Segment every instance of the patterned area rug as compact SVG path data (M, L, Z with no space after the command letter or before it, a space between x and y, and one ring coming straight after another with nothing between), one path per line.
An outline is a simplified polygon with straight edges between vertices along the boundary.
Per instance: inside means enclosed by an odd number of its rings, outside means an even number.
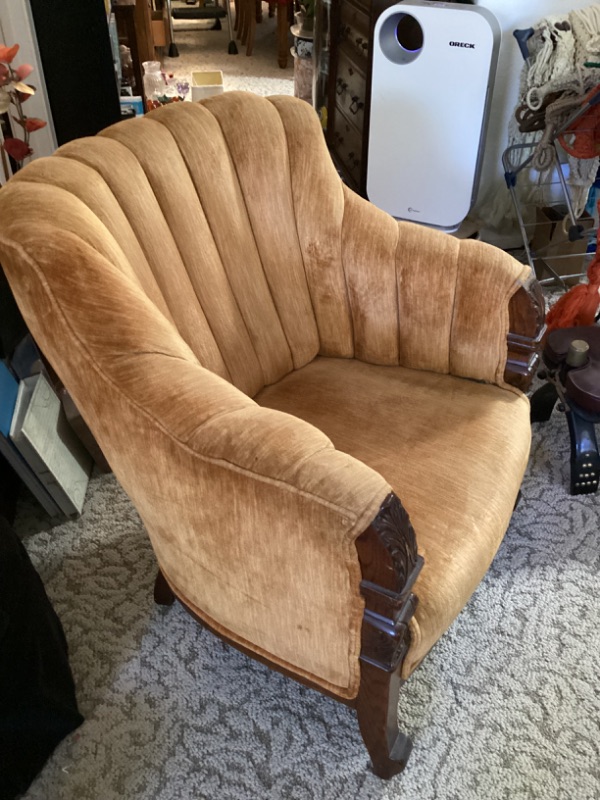
M82 727L60 745L26 795L26 800L286 800L398 800L411 797L420 800L596 800L600 794L600 696L598 690L600 540L597 496L568 496L568 437L565 416L556 410L549 422L534 426L531 460L522 488L522 499L490 571L459 618L405 687L399 710L402 727L413 737L415 747L406 772L386 783L371 774L353 711L256 664L210 635L178 606L159 608L151 600L156 563L139 517L111 475L93 478L82 518L50 529L33 504L21 502L17 527L65 627L81 711L87 719Z

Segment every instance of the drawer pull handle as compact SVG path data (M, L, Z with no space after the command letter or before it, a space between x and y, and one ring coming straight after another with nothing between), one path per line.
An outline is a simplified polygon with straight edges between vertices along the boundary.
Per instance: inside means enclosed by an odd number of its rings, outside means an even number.
M348 86L348 84L341 79L343 78L338 78L336 82L336 95L340 95L345 91Z
M364 107L364 102L360 101L359 96L353 96L352 101L349 107L350 112L355 115Z

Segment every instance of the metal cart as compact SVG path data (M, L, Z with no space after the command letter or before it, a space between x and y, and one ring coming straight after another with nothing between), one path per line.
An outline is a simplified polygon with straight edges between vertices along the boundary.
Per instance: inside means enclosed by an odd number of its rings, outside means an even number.
M561 125L552 131L545 152L547 159L543 169L536 167L536 153L545 132L541 130L530 135L530 141L509 146L503 153L502 160L505 180L511 195L523 242L525 257L543 285L553 284L564 290L585 276L588 259L595 253L598 224L596 209L576 215L568 184L569 165L566 153L560 144L573 135L580 135L586 130L580 126L575 130L574 125L600 102L600 84L583 98L577 107ZM527 57L525 38L529 31L516 31L515 35L523 53ZM520 181L522 192L517 190Z

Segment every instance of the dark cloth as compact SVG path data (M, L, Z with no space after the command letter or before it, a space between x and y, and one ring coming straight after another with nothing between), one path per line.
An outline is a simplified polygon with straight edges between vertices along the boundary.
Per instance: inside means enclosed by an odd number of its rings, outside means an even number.
M78 710L73 679L68 660L67 644L61 624L48 598L41 580L34 568L23 545L6 520L0 517L0 800L12 800L25 791L60 741L82 723L83 719Z
M12 354L17 344L27 333L27 328L9 286L5 274L0 266L0 358L8 359Z

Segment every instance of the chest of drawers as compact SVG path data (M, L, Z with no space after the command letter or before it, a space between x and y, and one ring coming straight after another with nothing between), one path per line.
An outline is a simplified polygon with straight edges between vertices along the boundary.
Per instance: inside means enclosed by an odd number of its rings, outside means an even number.
M378 15L391 4L390 0L321 0L317 5L316 35L319 39L316 51L315 75L316 79L314 100L325 126L327 143L337 168L344 181L353 189L364 196L366 185L366 158L368 142L368 131L371 65L371 45L374 25Z

